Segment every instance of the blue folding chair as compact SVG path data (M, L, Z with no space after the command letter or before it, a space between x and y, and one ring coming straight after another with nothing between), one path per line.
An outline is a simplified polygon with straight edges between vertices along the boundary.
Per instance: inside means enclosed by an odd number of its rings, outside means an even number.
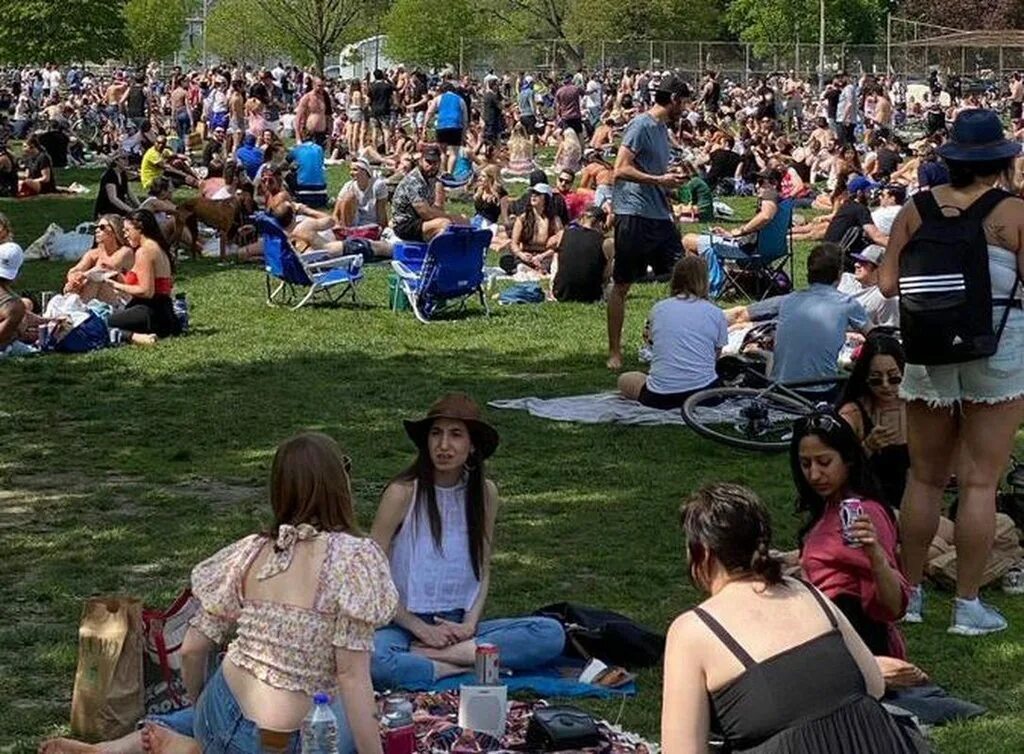
M456 310L464 309L469 298L476 293L488 317L489 309L484 292L484 259L492 237L489 231L475 229L469 226L450 226L446 231L433 239L429 244L421 261L414 256L405 257L405 261L393 259L392 266L418 320L428 324L440 310L452 307Z
M777 277L780 273L787 274L791 284L793 279L792 220L794 205L793 199L779 201L777 212L768 225L758 231L754 248L749 250L713 243L711 249L725 275L724 287L719 294L719 298L733 292L751 300L766 298L773 289ZM762 291L758 296L758 287Z
M297 253L292 246L285 231L273 217L265 213L258 213L254 218L262 240L268 305L289 305L298 300L291 308L295 311L319 296L334 304L341 302L345 296L350 294L353 303L358 303L356 288L363 279L363 258L362 254L333 257L325 252ZM276 288L272 288L274 280L278 281Z

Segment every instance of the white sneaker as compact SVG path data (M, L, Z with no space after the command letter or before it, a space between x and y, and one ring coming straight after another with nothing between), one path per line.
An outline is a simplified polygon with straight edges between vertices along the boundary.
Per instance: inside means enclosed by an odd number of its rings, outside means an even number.
M964 636L979 636L1004 630L1008 627L1008 623L998 610L984 603L979 599L967 600L956 598L954 606L952 625L948 628L948 633Z
M1013 564L1003 577L1002 582L1002 589L1004 593L1017 595L1024 594L1024 558Z
M902 619L904 623L923 623L923 591L920 585L911 588L908 604L904 615Z

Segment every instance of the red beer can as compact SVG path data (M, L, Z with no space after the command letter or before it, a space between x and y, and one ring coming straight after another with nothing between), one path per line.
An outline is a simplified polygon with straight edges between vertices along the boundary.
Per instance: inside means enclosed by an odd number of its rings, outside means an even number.
M487 643L479 643L476 648L475 663L476 681L478 685L484 686L499 685L499 673L500 665L499 650L496 645Z

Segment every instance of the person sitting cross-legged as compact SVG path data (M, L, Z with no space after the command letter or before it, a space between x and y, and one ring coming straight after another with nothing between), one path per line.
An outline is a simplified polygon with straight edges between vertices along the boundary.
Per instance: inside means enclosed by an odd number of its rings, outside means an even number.
M404 422L407 433L418 449L416 460L385 488L370 534L389 556L392 575L401 601L393 623L377 631L372 669L375 689L430 689L438 679L466 672L473 667L478 643L492 643L499 648L502 666L520 672L543 666L560 657L566 638L560 622L542 617L482 621L490 589L494 535L499 503L497 487L486 476L485 462L498 447L499 433L482 419L479 407L468 395L453 393L436 400L422 420Z
M707 267L701 258L685 255L673 268L670 284L670 296L654 305L649 318L651 348L653 354L649 376L639 372L624 372L618 379L619 391L625 396L652 408L677 409L696 391L712 386L717 382L716 361L728 339L728 330L724 312L708 300L709 284Z

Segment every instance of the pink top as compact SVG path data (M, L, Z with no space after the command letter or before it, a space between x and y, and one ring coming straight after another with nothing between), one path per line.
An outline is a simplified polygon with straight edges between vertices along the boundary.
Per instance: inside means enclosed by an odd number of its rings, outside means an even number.
M319 534L312 526L281 526L277 544L279 550L256 575L261 580L288 569L295 542L321 536L327 537L327 547L312 608L247 599L242 595L246 574L263 547L272 544L264 535L251 535L232 544L192 569L192 589L202 606L190 624L215 643L223 643L235 628L236 634L228 647L227 658L265 683L279 689L314 694L322 691L333 692L336 686L335 648L372 652L375 628L391 620L397 605L397 593L390 577L388 560L373 540L335 532Z
M879 622L888 624L890 656L906 660L906 643L895 622L905 610L909 597L910 588L896 555L898 537L896 525L881 503L869 500L862 500L863 509L874 525L878 539L888 562L898 573L902 591L901 609L898 615L891 615L878 600L877 586L868 555L862 548L851 547L843 543L838 506L828 505L822 516L805 537L801 554L801 563L808 580L830 598L845 595L858 597L866 615Z

